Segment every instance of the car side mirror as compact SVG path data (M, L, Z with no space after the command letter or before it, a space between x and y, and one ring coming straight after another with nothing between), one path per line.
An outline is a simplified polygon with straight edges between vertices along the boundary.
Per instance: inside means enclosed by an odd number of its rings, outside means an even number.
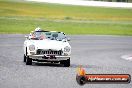
M25 38L28 39L28 37L29 36L25 35Z
M70 41L70 38L67 38L67 41Z

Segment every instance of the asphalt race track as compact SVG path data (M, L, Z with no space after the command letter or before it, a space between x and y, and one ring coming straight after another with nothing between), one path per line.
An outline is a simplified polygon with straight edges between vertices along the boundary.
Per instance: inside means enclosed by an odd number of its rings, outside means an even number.
M89 35L85 36L79 35L69 36L71 39L70 43L72 47L72 51L71 66L69 67L64 67L60 65L47 63L48 64L40 63L35 63L34 61L33 65L29 66L25 65L23 61L23 49L24 35L20 34L1 34L0 37L0 88L82 88L132 88L132 82L129 84L87 84L83 86L78 85L75 79L76 75L77 67L81 64L85 69L87 73L92 74L90 73L97 74L107 74L105 73L110 74L110 73L114 74L119 73L128 74L132 75L132 62L127 60L121 59L121 56L124 55L128 54L132 54L132 36L105 36Z

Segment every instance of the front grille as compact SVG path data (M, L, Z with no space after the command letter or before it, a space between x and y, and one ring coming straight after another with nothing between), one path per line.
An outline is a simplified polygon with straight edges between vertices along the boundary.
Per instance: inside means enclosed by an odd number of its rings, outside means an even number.
M62 55L62 50L57 51L49 49L49 50L38 49L37 51L37 55L47 54L48 55Z

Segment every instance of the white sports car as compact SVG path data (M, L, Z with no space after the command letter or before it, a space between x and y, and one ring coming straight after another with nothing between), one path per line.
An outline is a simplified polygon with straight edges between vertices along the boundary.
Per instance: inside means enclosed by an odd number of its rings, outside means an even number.
M39 30L32 31L28 36L24 36L26 37L26 40L24 42L24 62L26 62L26 65L32 65L32 61L40 61L45 62L58 63L62 64L66 67L69 67L70 65L70 61L71 47L68 42L70 39L66 37L65 33L61 32L51 31L44 31L39 29Z

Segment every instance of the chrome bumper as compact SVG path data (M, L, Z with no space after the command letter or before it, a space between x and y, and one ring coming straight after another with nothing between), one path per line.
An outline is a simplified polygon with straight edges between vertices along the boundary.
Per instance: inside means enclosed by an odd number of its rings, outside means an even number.
M48 55L29 55L30 58L32 58L32 60L38 60L51 61L57 61L66 60L70 58L70 56L62 56Z

